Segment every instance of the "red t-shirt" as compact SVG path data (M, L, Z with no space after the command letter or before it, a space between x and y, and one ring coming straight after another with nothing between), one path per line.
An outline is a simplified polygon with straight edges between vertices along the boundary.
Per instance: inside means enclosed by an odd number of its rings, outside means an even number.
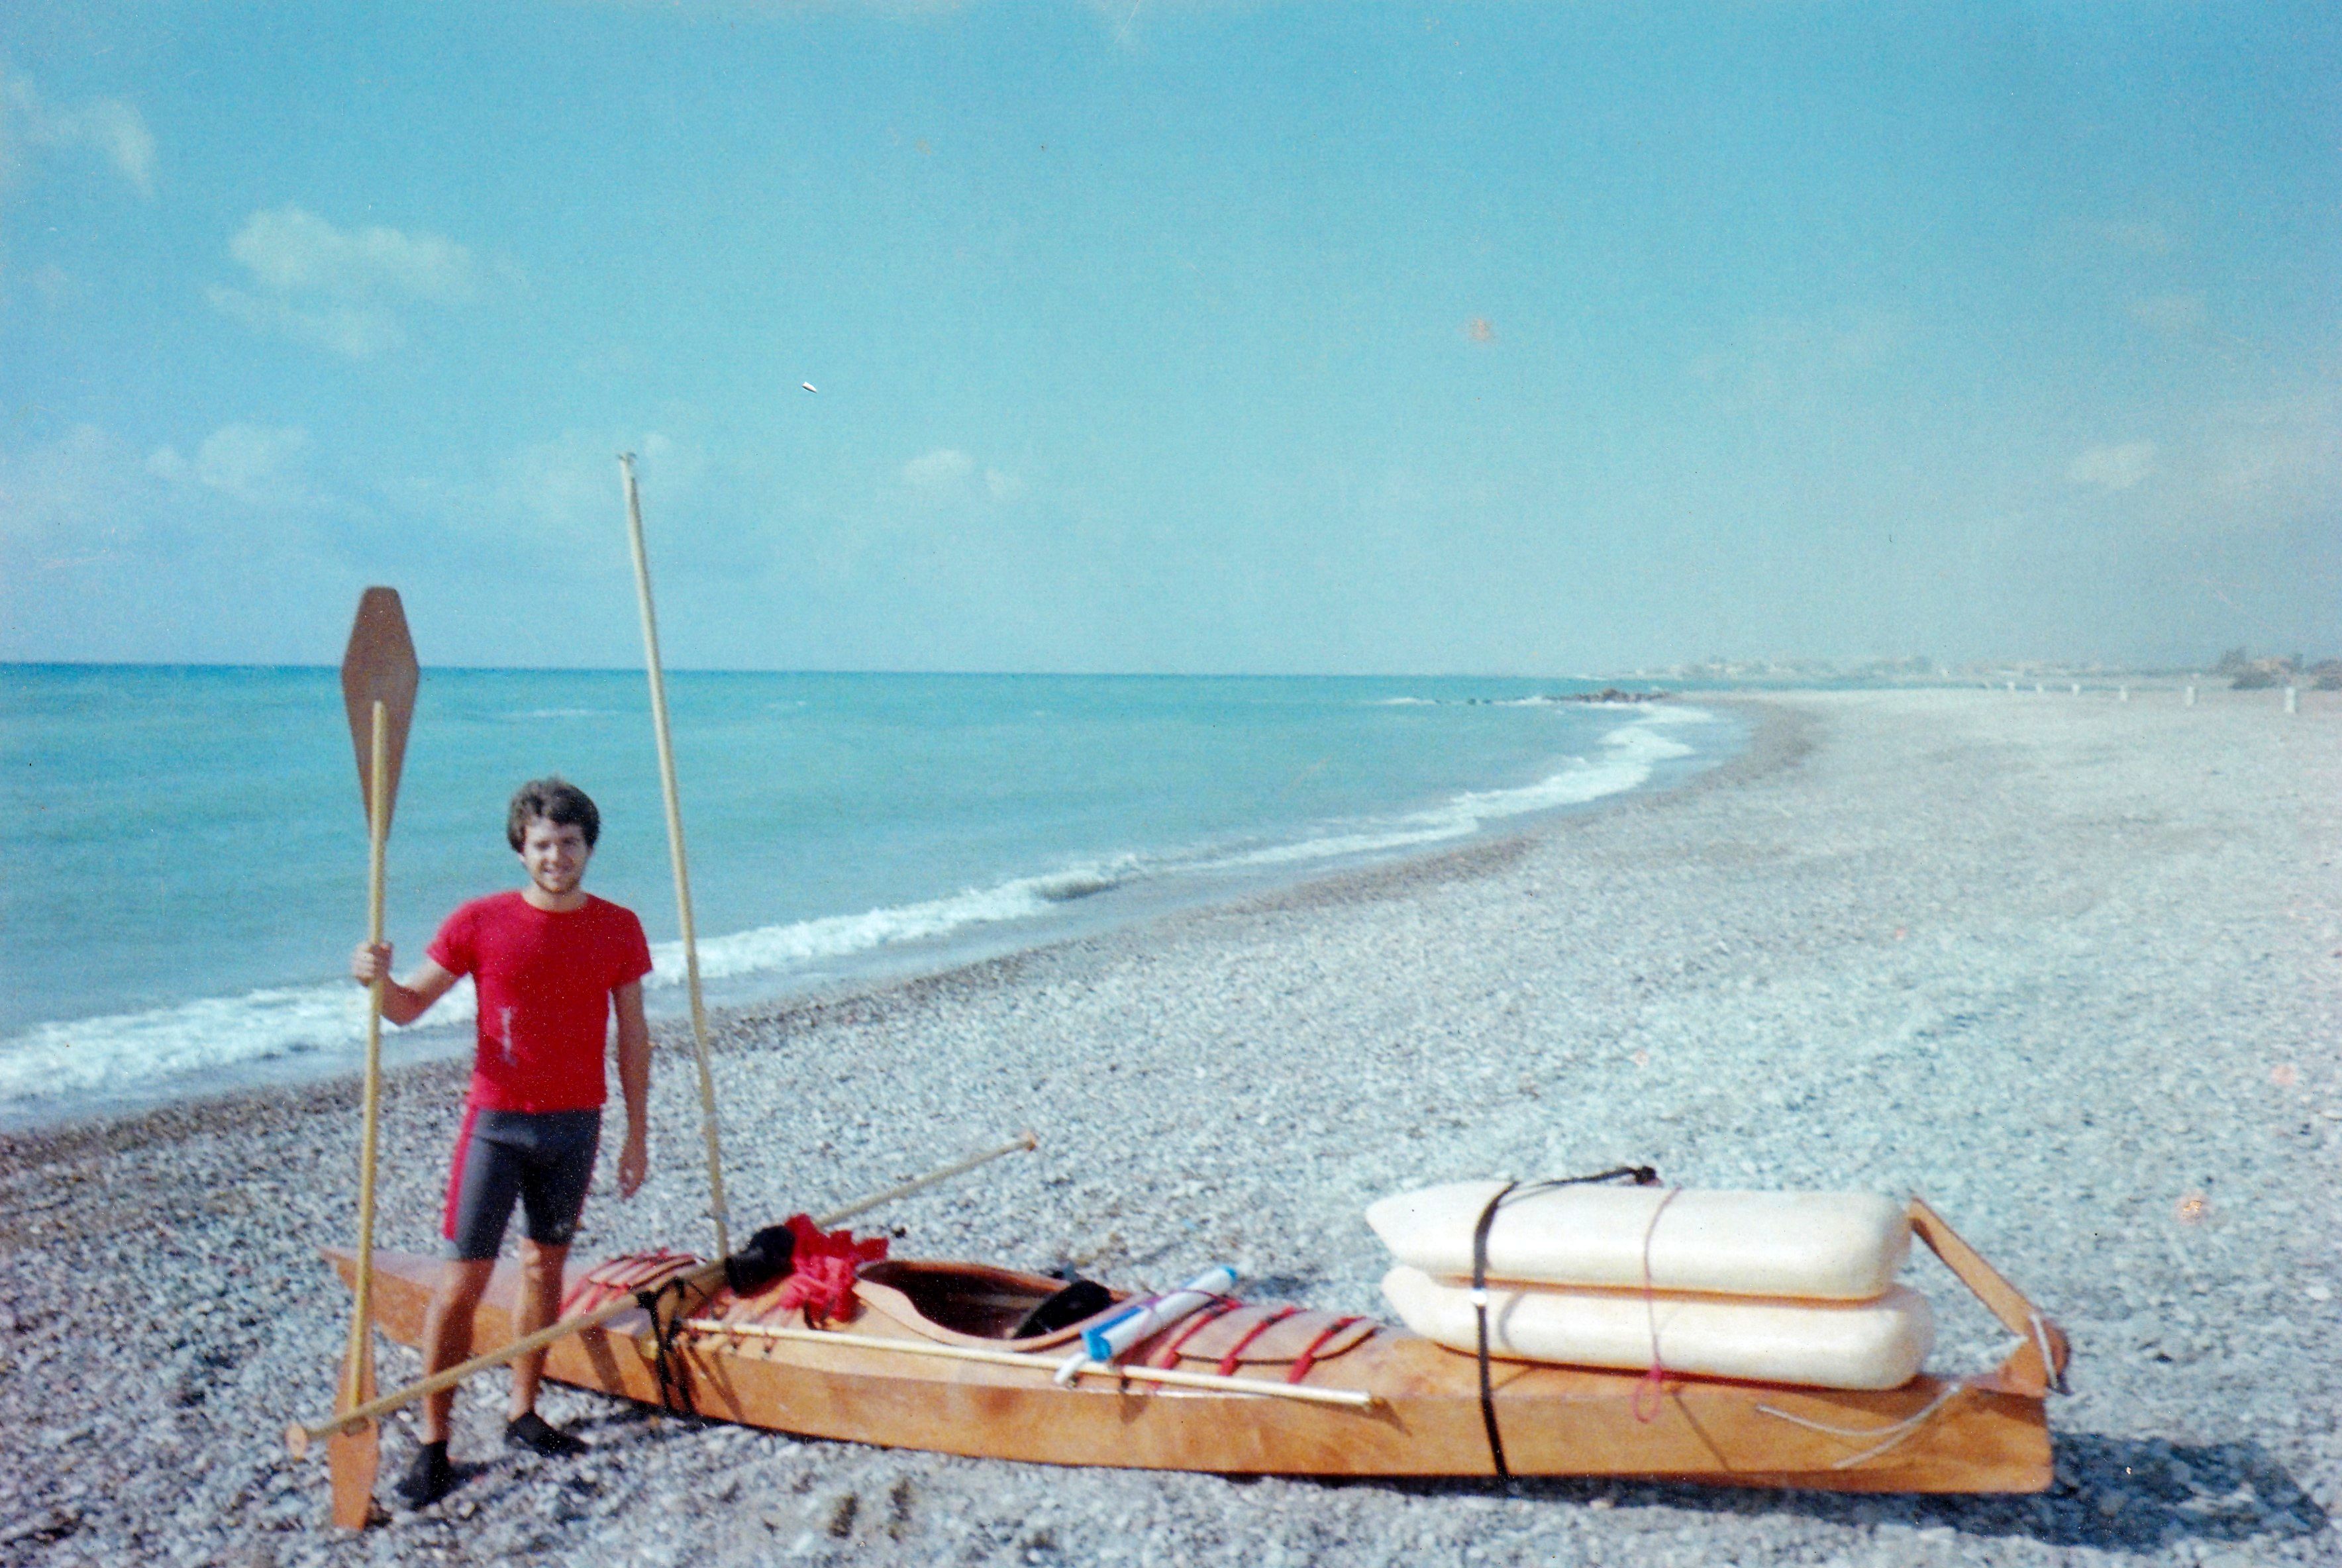
M605 1049L612 992L651 973L652 962L641 925L633 912L589 894L584 906L563 914L539 910L515 890L468 902L449 917L427 951L431 960L452 974L474 976L477 992L477 1047L469 1104L486 1110L542 1112L598 1108L606 1102Z

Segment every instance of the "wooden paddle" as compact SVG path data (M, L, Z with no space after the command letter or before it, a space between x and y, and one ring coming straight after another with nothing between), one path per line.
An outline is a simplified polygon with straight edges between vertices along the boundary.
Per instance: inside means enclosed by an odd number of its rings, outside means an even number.
M420 673L399 597L395 589L376 586L363 594L342 667L342 684L368 824L368 944L378 946L384 939L385 854ZM353 1313L337 1403L344 1412L355 1411L374 1398L375 1389L371 1290L379 1096L383 981L379 976L369 988L362 1114L357 1266ZM342 1423L328 1443L335 1524L360 1530L370 1521L378 1462L378 1425L371 1419Z
M290 1423L284 1432L289 1455L297 1460L305 1456L313 1441L327 1438L329 1455L343 1433L358 1425L370 1423L385 1413L459 1383L475 1373L510 1362L570 1334L596 1328L638 1306L632 1294L624 1294L583 1314L559 1320L547 1327L355 1407L338 1408L333 1419L311 1424ZM1029 1131L1009 1142L827 1213L813 1221L818 1228L829 1229L877 1206L916 1193L1014 1153L1036 1150L1038 1139ZM668 1283L687 1290L710 1288L726 1275L722 1259L700 1264Z
M685 957L688 1001L694 1037L717 1256L729 1255L727 1208L723 1180L716 1113L684 836L654 606L633 454L620 454L633 564L636 582L652 710Z

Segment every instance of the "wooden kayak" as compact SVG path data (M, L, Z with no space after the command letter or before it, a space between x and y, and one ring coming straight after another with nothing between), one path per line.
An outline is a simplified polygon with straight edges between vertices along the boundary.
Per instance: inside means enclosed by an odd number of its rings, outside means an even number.
M1031 1339L1010 1336L1065 1281L978 1264L891 1260L866 1265L854 1285L855 1315L818 1326L777 1304L784 1280L742 1298L726 1288L650 1291L655 1312L637 1306L551 1346L545 1375L576 1387L804 1436L1035 1463L1239 1473L1484 1476L1496 1473L1481 1407L1476 1359L1381 1323L1286 1307L1241 1306L1174 1326L1126 1357L1136 1376L1055 1377L1080 1350L1082 1329L1116 1310ZM1850 1392L1502 1362L1491 1365L1492 1404L1513 1474L1666 1478L1736 1485L1902 1493L2009 1493L2043 1491L2053 1473L2044 1399L2067 1359L2065 1338L1930 1213L1919 1232L2022 1340L1997 1372L1960 1380L1921 1375L1890 1391ZM378 1326L395 1341L417 1344L438 1262L409 1253L376 1253L372 1274ZM658 1253L572 1268L565 1310L571 1315L684 1273L699 1260ZM475 1350L509 1343L519 1284L516 1264L499 1263L475 1318ZM327 1253L346 1281L355 1276L353 1254ZM1187 1383L1139 1382L1154 1367Z

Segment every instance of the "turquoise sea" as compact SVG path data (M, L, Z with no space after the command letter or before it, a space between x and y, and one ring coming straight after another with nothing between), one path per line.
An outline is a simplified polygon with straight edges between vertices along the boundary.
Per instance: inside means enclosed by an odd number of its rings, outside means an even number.
M1738 721L1687 704L1585 704L1588 682L1441 678L1218 678L680 673L668 681L704 972L715 1002L762 999L954 963L1368 860L1436 847L1682 777L1739 744ZM0 665L0 1120L16 1124L349 1067L362 1039L363 994L338 975L365 926L365 843L355 762L331 669ZM644 678L639 672L426 670L388 854L388 928L405 967L456 902L517 881L501 831L505 800L521 779L558 772L595 795L606 823L588 886L640 912L657 948L653 1013L680 1006L678 929ZM467 986L394 1044L393 1056L464 1048Z

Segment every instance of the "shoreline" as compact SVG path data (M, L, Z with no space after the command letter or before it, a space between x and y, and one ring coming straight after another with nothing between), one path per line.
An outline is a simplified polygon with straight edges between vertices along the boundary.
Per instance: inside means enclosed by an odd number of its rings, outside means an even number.
M349 1540L325 1532L323 1468L286 1462L275 1433L327 1400L349 1304L314 1260L350 1225L355 1084L254 1094L0 1141L0 1419L41 1462L1 1474L0 1564L142 1560L359 1563L435 1557L663 1563L1391 1560L1586 1563L2157 1563L2336 1561L2342 1480L2337 1157L2342 1151L2342 705L2279 719L2237 703L2058 705L1982 692L1817 692L1746 698L1764 716L1742 754L1673 788L1474 844L858 994L721 1014L715 1053L736 1227L873 1189L1033 1123L1042 1149L874 1218L908 1228L906 1254L1080 1265L1118 1284L1158 1283L1223 1257L1244 1269L1246 1293L1379 1315L1382 1256L1359 1213L1373 1196L1459 1175L1536 1175L1637 1158L1689 1184L1918 1191L2075 1337L2077 1396L2052 1404L2060 1480L2043 1498L1847 1498L1586 1482L1532 1483L1516 1501L1478 1483L1318 1483L1026 1467L680 1424L565 1390L545 1403L598 1447L570 1469L505 1457L494 1440L494 1378L458 1403L456 1457L475 1467L449 1503ZM653 1103L653 1186L629 1204L596 1188L580 1251L708 1245L687 1035L667 1028ZM463 1064L408 1068L385 1083L383 1245L428 1244ZM1979 1369L2001 1336L1937 1270L1912 1273L1940 1313L1937 1370ZM168 1497L134 1478L190 1470L206 1471ZM384 1472L403 1464L407 1437L390 1424ZM386 1383L414 1359L386 1349Z
M1745 734L1657 764L1665 776L1583 801L1546 807L1417 847L1364 849L1278 864L1156 870L1066 901L1044 913L970 924L938 935L911 937L826 961L836 973L769 971L760 978L721 976L707 980L707 1018L764 1014L801 1003L843 1002L1155 924L1202 909L1242 905L1306 885L1400 868L1546 829L1556 822L1681 789L1736 762L1752 741ZM45 1099L0 1100L0 1149L11 1139L255 1097L326 1092L358 1082L363 1060L353 1044L229 1062L105 1089L77 1089ZM473 1023L461 1016L384 1032L385 1074L422 1072L470 1059ZM646 999L656 1040L682 1026L689 1014L679 980L650 988ZM703 955L709 950L752 932L702 937ZM1010 877L1009 884L1046 880L1057 874L1041 870ZM295 980L264 990L330 990ZM200 998L155 1011L186 1011L207 1004ZM227 1085L213 1091L194 1087L208 1076ZM1411 814L1394 809L1386 820L1405 823ZM661 966L681 964L677 954L667 953Z

